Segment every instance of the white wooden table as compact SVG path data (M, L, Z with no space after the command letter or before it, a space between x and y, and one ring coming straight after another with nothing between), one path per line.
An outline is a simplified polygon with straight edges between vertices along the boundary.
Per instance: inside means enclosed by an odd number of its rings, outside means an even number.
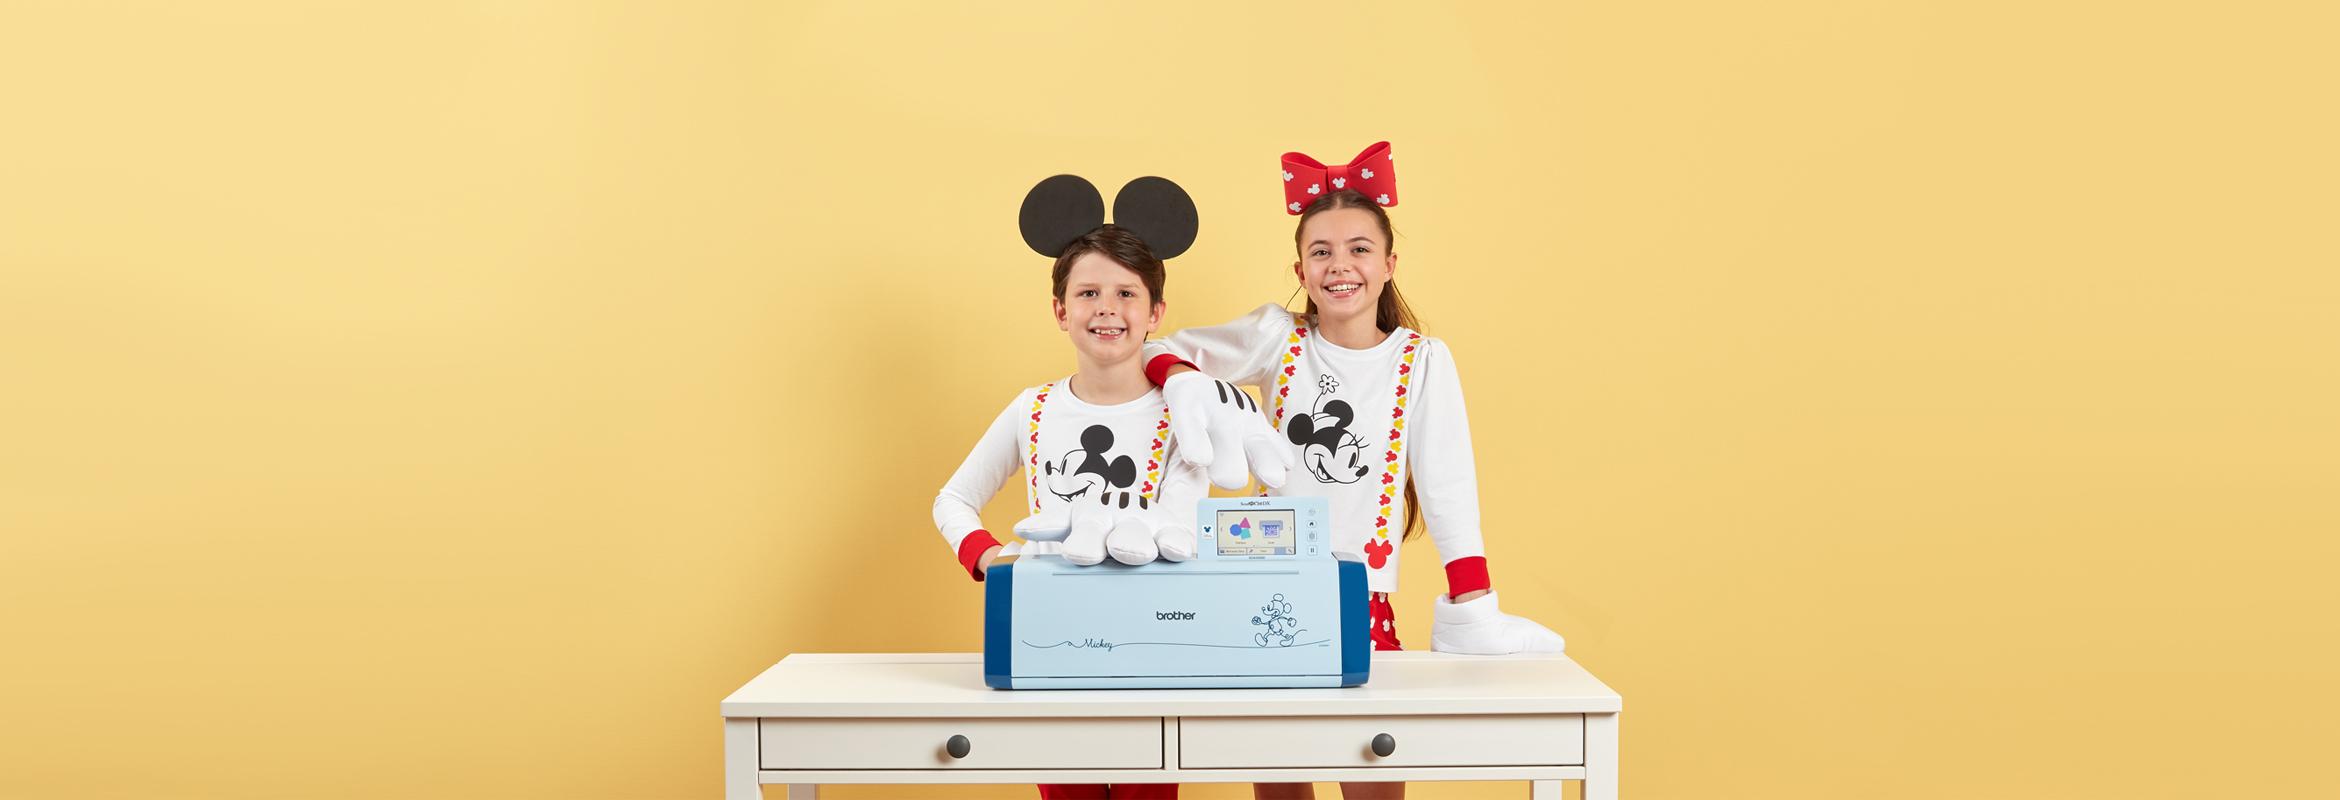
M1410 651L1376 653L1371 679L1363 687L1311 689L992 690L983 684L981 654L798 654L787 657L723 700L726 798L757 800L763 784L786 784L790 800L814 797L818 784L1161 783L1500 780L1532 781L1534 797L1557 800L1563 780L1582 780L1585 800L1613 800L1617 793L1619 696L1564 655L1462 656ZM1386 734L1389 753L1376 755L1375 739Z

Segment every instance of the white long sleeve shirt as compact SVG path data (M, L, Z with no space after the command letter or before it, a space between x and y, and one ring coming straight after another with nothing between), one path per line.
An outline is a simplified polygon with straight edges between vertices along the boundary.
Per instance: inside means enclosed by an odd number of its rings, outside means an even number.
M1292 446L1297 466L1285 486L1268 494L1326 497L1332 506L1334 547L1366 559L1370 589L1379 593L1398 589L1398 549L1406 513L1403 488L1409 476L1415 484L1426 528L1450 574L1450 588L1460 592L1484 587L1485 577L1477 481L1467 413L1455 366L1442 341L1400 328L1374 347L1352 351L1318 337L1313 320L1271 303L1225 325L1185 329L1144 345L1148 361L1167 353L1190 362L1210 377L1257 388L1282 443Z
M1207 494L1207 472L1175 459L1176 442L1168 430L1166 408L1158 388L1124 404L1096 406L1074 396L1068 379L1022 391L996 418L933 502L933 517L938 530L972 573L967 538L981 533L984 548L997 539L984 530L979 512L1012 477L1023 496L1026 515L1067 507L1074 502L1102 502L1124 507L1160 508L1174 520L1192 527L1197 502Z

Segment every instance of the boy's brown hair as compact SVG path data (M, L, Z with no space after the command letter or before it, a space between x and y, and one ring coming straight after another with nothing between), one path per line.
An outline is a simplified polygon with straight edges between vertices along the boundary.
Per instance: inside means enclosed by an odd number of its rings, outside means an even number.
M1061 302L1065 296L1070 269L1082 256L1092 252L1100 253L1138 275L1150 294L1149 304L1163 303L1166 271L1163 261L1156 256L1143 240L1128 230L1109 223L1073 240L1056 259L1052 270L1053 296Z

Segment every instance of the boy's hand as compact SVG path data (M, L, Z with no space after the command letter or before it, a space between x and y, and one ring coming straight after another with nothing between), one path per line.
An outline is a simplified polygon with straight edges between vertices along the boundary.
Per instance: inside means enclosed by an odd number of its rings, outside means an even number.
M1496 592L1488 591L1476 599L1461 603L1452 603L1443 593L1434 600L1434 618L1432 630L1432 645L1435 652L1494 655L1528 652L1565 652L1564 638L1534 621L1500 612Z
M978 573L985 573L1003 550L1003 546L995 545L987 549L983 553L977 560L976 564Z
M1290 449L1279 444L1274 429L1266 420L1256 402L1237 387L1193 371L1175 371L1162 386L1181 460L1208 469L1211 482L1222 489L1240 489L1255 475L1262 485L1277 489L1284 485L1290 465Z

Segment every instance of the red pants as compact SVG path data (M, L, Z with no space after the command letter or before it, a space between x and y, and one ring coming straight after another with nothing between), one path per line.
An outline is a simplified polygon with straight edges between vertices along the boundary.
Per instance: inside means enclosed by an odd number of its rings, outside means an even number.
M1179 784L1121 784L1109 786L1100 784L1062 784L1054 785L1044 784L1038 786L1042 800L1176 800Z

